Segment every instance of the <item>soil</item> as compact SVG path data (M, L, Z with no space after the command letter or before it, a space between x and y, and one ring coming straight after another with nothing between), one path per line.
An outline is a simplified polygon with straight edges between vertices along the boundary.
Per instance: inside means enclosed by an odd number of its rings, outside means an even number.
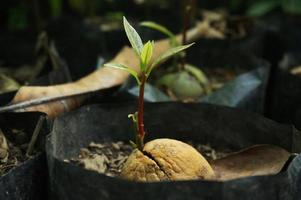
M189 144L194 147L197 151L201 153L209 163L214 160L216 160L225 157L231 153L233 152L229 149L217 150L214 148L209 144L198 144L190 142L186 142Z
M8 156L7 160L1 160L0 163L0 176L1 176L9 172L10 170L15 168L25 161L30 158L26 154L27 149L28 145L27 141L28 141L27 135L24 131L15 129L10 129L6 135L10 135L10 138L6 138L7 143L8 147ZM32 155L35 155L36 151L35 153L34 151Z
M69 162L83 167L90 170L96 171L100 173L103 173L108 176L115 177L120 175L123 166L128 157L134 149L130 144L126 143L119 141L121 142L113 142L97 144L92 142L87 148L81 148L78 156L69 160L64 160L65 162ZM194 144L191 142L186 142L191 145L199 151L208 161L208 162L224 157L230 153L230 150L217 151L208 144L205 145L201 144Z
M114 142L98 144L91 142L87 148L81 148L78 157L69 160L65 160L66 162L70 162L81 166L87 169L97 171L97 172L106 174L108 176L118 176L120 173L124 163L133 150L132 146L123 142Z

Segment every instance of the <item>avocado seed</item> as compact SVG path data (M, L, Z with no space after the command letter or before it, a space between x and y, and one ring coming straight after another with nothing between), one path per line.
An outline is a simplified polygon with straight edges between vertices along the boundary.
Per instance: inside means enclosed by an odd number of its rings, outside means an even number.
M191 146L183 142L172 139L157 139L149 142L144 145L143 152L137 149L133 151L124 165L121 173L121 177L129 180L136 181L144 181L151 182L155 181L174 180L210 179L214 177L214 171L204 157L195 149Z

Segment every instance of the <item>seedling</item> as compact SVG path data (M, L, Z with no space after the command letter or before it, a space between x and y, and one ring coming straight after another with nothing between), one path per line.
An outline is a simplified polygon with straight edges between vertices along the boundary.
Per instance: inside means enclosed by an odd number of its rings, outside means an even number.
M189 99L193 99L198 97L203 94L208 94L210 91L210 84L208 79L203 71L196 67L185 62L185 54L183 53L175 56L172 64L171 70L165 70L168 71L172 71L166 73L157 80L156 83L159 86L166 86L170 90L171 90L176 97L183 100L188 98ZM173 47L180 45L176 38L176 35L172 33L169 29L160 24L150 21L146 21L141 23L141 25L158 31L162 33L168 37L170 41L170 45ZM182 38L184 38L181 43L185 44L186 42L185 36L186 32L184 29Z
M123 19L124 29L132 47L140 61L140 68L141 74L139 75L137 71L133 70L132 66L127 66L122 64L114 63L109 63L104 65L108 67L112 67L127 71L129 73L135 78L139 87L138 111L133 114L128 115L133 121L137 130L136 131L136 144L138 149L142 151L144 144L144 138L145 134L144 125L143 115L144 111L144 88L146 82L150 76L152 71L160 64L172 56L190 47L192 44L185 45L181 46L177 46L170 49L157 58L152 59L154 48L154 41L148 41L144 45L139 35L133 27L129 23L125 17Z
M144 147L144 138L145 134L143 117L144 107L144 90L145 84L151 73L157 66L170 57L190 47L192 44L174 47L168 50L157 58L152 58L154 47L154 41L149 41L143 44L141 38L132 26L128 22L125 17L123 18L124 28L128 38L134 50L140 61L140 66L141 76L129 66L113 63L106 64L105 66L112 67L124 70L131 74L136 80L140 88L139 92L138 107L138 111L133 114L128 115L133 121L136 128L136 148L129 157L124 165L120 176L128 180L141 181L179 180L187 179L210 178L214 176L213 170L205 158L192 147L182 142L175 140L163 138L164 139L158 139L148 142ZM181 170L178 170L177 166L171 166L167 163L177 163ZM164 162L159 161L162 157Z

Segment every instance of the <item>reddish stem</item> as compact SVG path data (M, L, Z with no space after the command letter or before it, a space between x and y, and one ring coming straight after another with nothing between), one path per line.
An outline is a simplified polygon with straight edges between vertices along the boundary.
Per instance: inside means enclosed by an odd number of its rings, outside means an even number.
M144 143L143 142L145 133L144 128L144 92L145 85L146 79L146 75L144 74L142 74L141 81L140 89L139 91L138 108L138 114L137 118L138 128L138 132L136 140L136 143L138 147L138 149L142 150L144 145Z

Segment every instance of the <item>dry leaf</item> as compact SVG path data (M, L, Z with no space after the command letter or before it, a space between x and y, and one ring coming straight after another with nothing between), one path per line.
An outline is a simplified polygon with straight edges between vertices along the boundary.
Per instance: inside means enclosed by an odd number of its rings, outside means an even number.
M19 83L13 79L8 76L5 75L0 73L0 94L3 93L13 91L19 89L20 87Z
M293 67L295 68L291 69L291 73L295 75L301 75L301 66L296 66L298 67Z
M0 163L6 163L8 158L8 145L5 137L1 129L0 130Z
M279 173L289 158L290 153L280 147L272 145L256 145L251 147L229 155L223 158L213 161L212 161L211 165L215 172L217 180L228 180L250 176L265 175L275 174Z
M108 162L108 158L107 157L103 155L98 155L96 154L90 157L83 158L80 162L86 169L96 171L99 173L104 173L106 171L107 167L106 163Z

